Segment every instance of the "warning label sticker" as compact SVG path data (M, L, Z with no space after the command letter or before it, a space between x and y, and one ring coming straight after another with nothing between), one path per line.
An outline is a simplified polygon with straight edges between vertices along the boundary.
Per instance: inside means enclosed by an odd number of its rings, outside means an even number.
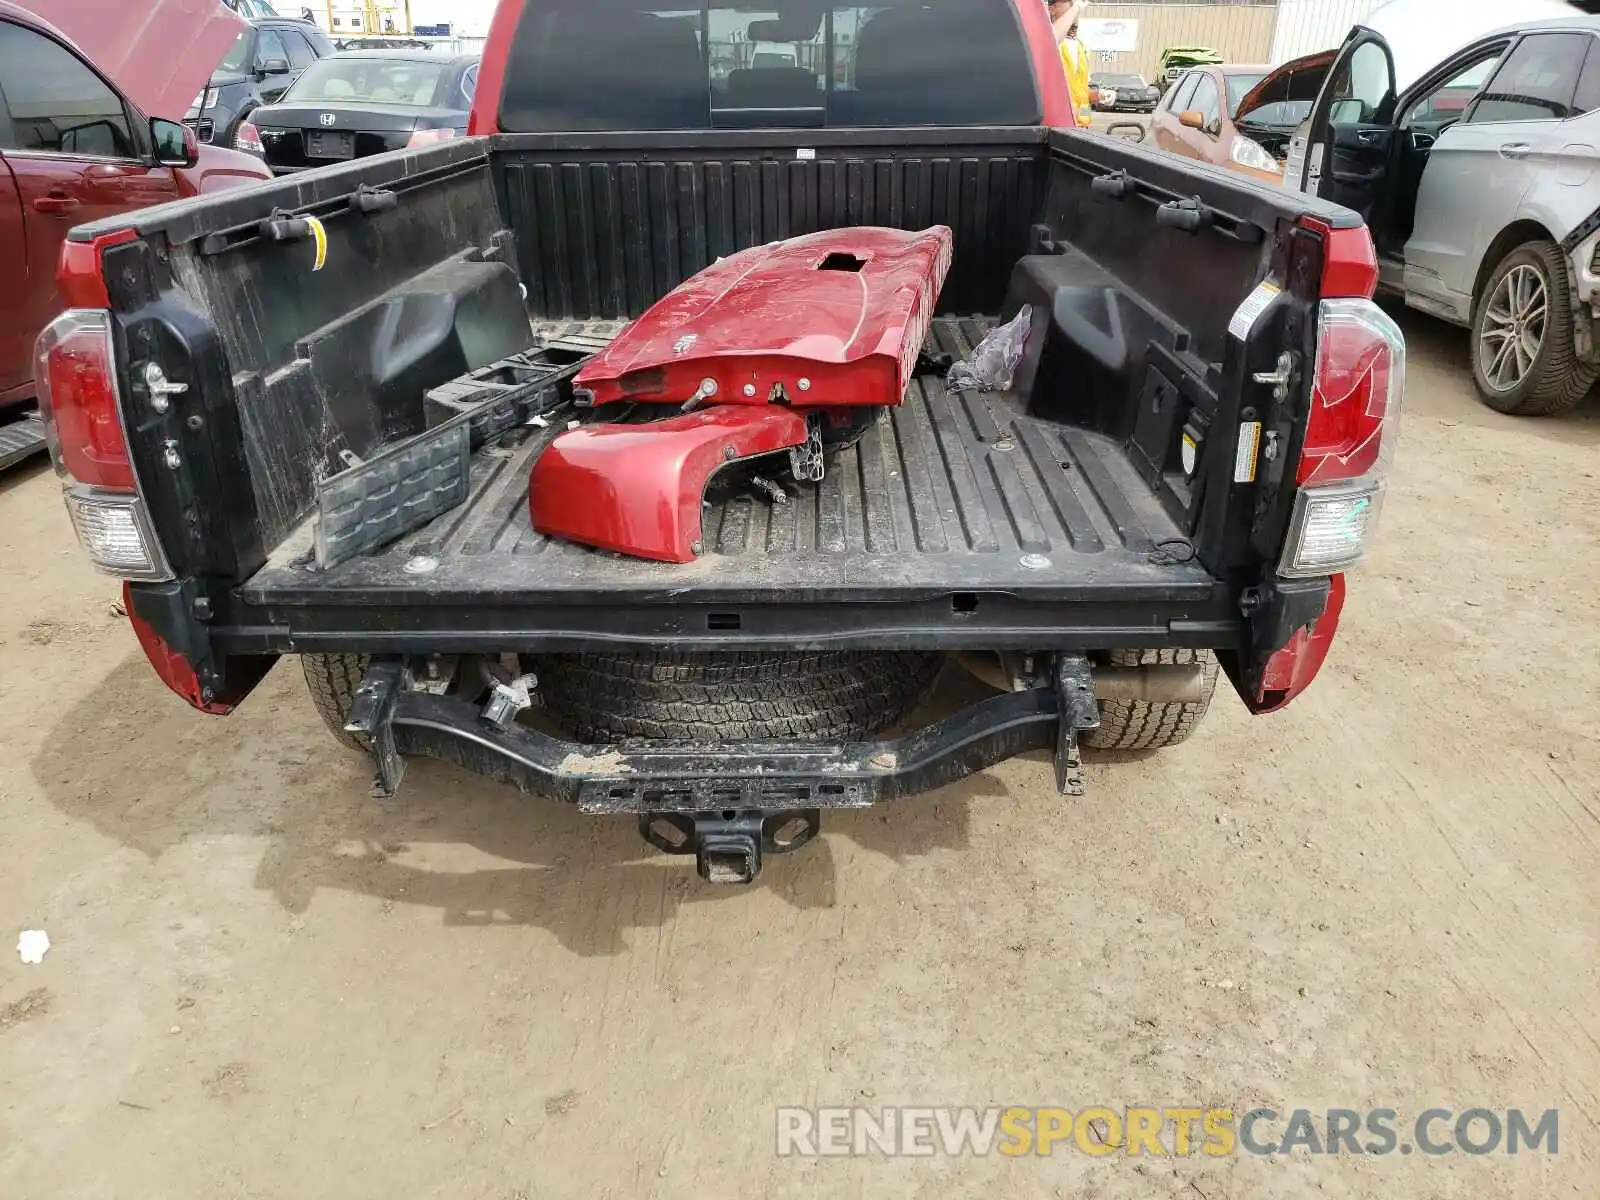
M1256 323L1281 291L1280 287L1265 281L1258 285L1235 312L1229 324L1229 333L1243 342L1247 340Z

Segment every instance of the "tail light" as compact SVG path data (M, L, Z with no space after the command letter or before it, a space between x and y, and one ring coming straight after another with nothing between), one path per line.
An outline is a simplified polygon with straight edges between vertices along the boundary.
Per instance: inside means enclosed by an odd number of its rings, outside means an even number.
M1298 492L1278 574L1287 577L1322 577L1336 574L1360 560L1375 529L1384 493L1387 470L1397 445L1405 372L1405 344L1399 326L1370 300L1377 282L1377 264L1370 237L1363 228L1337 230L1308 218L1303 223L1323 238L1323 272L1310 412L1297 474Z
M437 128L435 129L419 129L412 133L407 144L407 148L415 148L438 143L452 139L457 136L457 131L452 128Z
M81 544L100 569L128 580L161 581L172 577L139 491L122 421L120 399L109 314L95 309L69 309L44 329L36 345L35 374L40 410L56 471L63 481L68 511Z
M234 144L236 149L259 156L265 157L265 148L258 128L251 122L247 120L240 123L237 130Z
M1332 299L1321 301L1316 362L1308 427L1297 476L1300 485L1279 574L1288 577L1314 577L1335 574L1359 561L1375 528L1383 497L1388 466L1396 447L1405 372L1405 350L1402 332L1385 313L1368 299Z

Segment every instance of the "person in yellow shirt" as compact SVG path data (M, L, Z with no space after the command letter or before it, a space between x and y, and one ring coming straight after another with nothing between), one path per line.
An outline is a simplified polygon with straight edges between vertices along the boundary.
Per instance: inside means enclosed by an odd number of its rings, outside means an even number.
M1081 126L1088 127L1092 116L1092 108L1089 100L1090 52L1078 39L1078 22L1088 4L1088 0L1050 0L1048 7L1068 84L1073 109Z

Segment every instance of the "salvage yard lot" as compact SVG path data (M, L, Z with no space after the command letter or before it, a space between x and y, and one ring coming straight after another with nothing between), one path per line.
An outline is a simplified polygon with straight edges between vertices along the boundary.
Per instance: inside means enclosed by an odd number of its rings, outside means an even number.
M755 889L706 889L687 863L648 850L627 820L591 820L424 761L391 804L367 799L368 767L330 742L288 663L230 720L200 718L162 689L74 541L47 466L0 479L0 916L9 948L0 971L0 1196L31 1197L860 1195L1484 1197L1597 1195L1600 1056L1600 401L1555 420L1504 419L1479 405L1464 367L1463 334L1402 315L1412 357L1403 437L1376 554L1360 571L1330 663L1307 696L1281 716L1251 720L1227 693L1190 744L1133 762L1091 761L1085 800L1057 798L1047 760L1017 760L918 802L825 818L821 842L771 864ZM1560 1153L1474 1158L1089 1159L800 1161L775 1157L776 1107L846 1105L1099 1105L1560 1109ZM47 929L54 946L40 966L21 965L8 942L25 928Z

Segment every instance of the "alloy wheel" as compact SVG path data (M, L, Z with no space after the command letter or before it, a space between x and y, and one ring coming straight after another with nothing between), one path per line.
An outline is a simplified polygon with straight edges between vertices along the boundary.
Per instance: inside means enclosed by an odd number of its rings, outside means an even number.
M1484 379L1497 391L1509 392L1521 385L1531 371L1543 345L1550 307L1549 289L1543 274L1533 265L1517 264L1498 282L1485 307L1480 325L1477 349Z

